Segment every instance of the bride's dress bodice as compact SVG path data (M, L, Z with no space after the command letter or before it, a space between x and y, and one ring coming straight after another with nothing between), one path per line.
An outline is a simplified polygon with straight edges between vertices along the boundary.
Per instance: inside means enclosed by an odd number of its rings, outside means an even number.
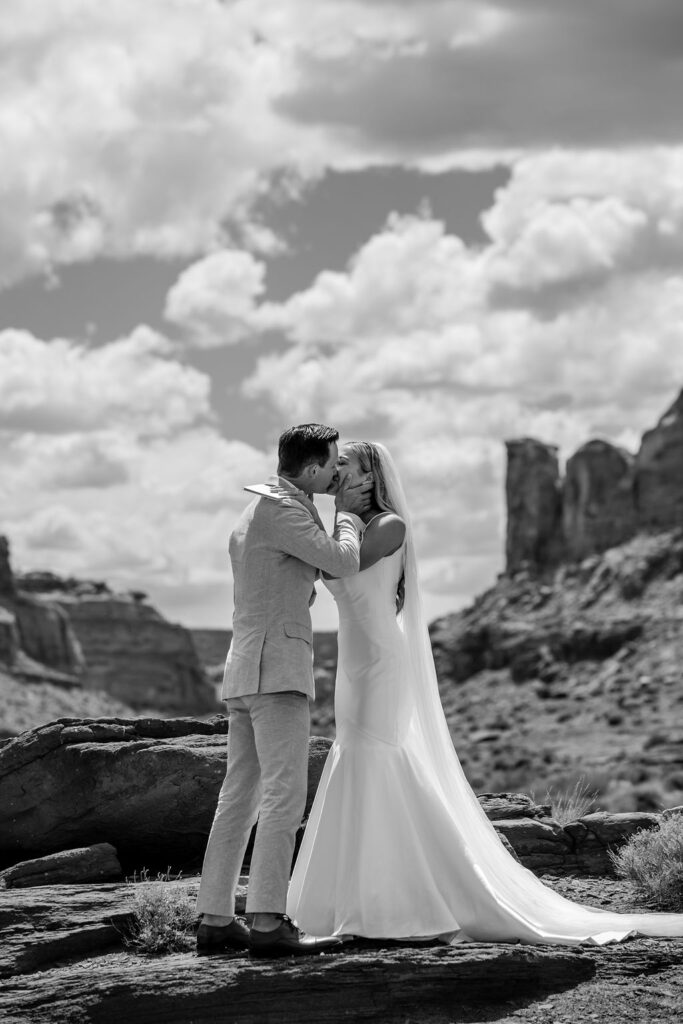
M381 559L369 568L352 576L339 579L326 580L325 584L334 596L339 616L338 649L338 671L335 694L335 714L337 735L340 740L365 737L397 745L405 731L408 715L407 690L402 681L405 670L404 636L396 615L396 593L403 570L403 547L391 555Z

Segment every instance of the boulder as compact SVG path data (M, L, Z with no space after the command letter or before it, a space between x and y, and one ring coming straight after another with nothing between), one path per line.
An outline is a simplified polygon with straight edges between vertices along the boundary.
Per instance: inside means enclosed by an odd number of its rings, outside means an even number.
M191 719L116 719L84 720L64 719L13 738L0 747L0 864L11 865L21 860L86 845L109 842L117 847L124 869L200 867L226 766L227 719L218 717L205 722ZM306 808L308 814L331 741L312 737L309 749L309 795Z
M111 844L103 843L87 847L74 849L19 863L0 872L0 888L20 888L68 883L86 883L120 878L122 873L115 848Z
M629 840L639 830L656 828L661 818L659 814L643 812L628 812L618 813L594 812L564 826L564 833L572 840L573 854L571 869L573 874L598 875L614 875L614 868L609 851L614 851Z
M643 529L665 530L680 526L683 521L683 390L654 428L644 434L635 464L635 498L638 522Z
M551 872L557 874L563 874L571 869L571 841L559 824L551 819L542 820L526 817L518 819L496 820L494 825L499 835L505 837L517 855L522 864L537 873Z
M525 567L542 571L556 566L563 556L561 496L557 447L529 438L506 441L507 457L506 491L507 507L506 563L508 574Z
M528 795L521 793L483 793L478 795L479 801L489 820L494 821L524 818L542 818L551 817L551 807L547 804L536 804Z
M584 445L567 461L562 500L562 518L566 557L579 561L588 556L618 545L633 536L636 529L636 515L633 486L634 478L634 457L625 450L601 440L593 440Z

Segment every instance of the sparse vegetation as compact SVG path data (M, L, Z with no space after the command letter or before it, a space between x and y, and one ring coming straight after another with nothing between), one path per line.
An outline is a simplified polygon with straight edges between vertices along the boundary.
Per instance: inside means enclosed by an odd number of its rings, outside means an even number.
M181 873L175 876L171 875L170 868L164 873L158 873L155 879L151 879L147 869L143 868L141 872L125 880L136 883L132 918L124 939L125 943L142 953L155 954L184 951L190 948L194 941L191 932L196 919L196 911L187 894L187 890L171 884L180 880Z
M640 830L619 851L610 853L617 875L631 882L637 892L647 900L653 902L662 910L678 911L683 910L683 815L675 814L663 820L653 830Z
M597 793L591 790L584 776L580 776L576 781L571 789L567 791L558 789L548 788L543 799L537 799L533 791L529 794L535 803L550 804L552 809L552 817L562 826L581 817L594 809L597 801Z

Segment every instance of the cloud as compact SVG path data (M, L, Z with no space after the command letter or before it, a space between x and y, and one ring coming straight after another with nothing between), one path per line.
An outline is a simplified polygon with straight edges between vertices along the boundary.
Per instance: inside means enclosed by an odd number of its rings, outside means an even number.
M229 627L232 604L232 582L228 553L228 536L236 518L249 499L243 485L266 478L275 468L275 452L264 452L245 443L223 439L212 425L206 425L152 438L117 433L85 434L53 437L43 434L21 434L0 447L0 493L2 500L0 531L11 538L13 565L24 570L45 568L77 577L106 579L115 588L144 590L173 610L183 594L185 621ZM99 450L105 462L125 466L126 473L103 481L90 471L89 454ZM197 600L197 610L187 603ZM93 487L99 488L93 501Z
M359 32L354 45L338 46L335 56L300 47L297 88L276 102L279 110L309 127L314 125L332 135L345 132L358 148L391 148L398 159L442 158L448 153L521 151L556 145L585 147L679 141L678 97L682 87L683 12L677 0L653 0L645 10L639 0L627 0L616 10L613 0L531 2L472 0L453 4L375 4L389 24L395 16L412 17L412 48L371 46ZM354 39L355 22L349 17L347 38Z
M61 433L102 430L115 425L151 435L185 427L210 415L209 397L210 381L206 375L171 358L173 348L168 339L146 327L138 327L129 336L98 348L91 348L66 339L41 340L26 331L6 330L0 333L0 428Z
M22 432L6 435L5 471L10 472L14 487L30 489L38 480L42 489L54 491L88 489L100 490L124 484L130 480L136 454L134 441L119 431L100 431L95 433L54 435Z
M36 0L29 9L18 0L7 0L0 14L4 58L0 116L0 148L3 153L3 193L0 208L0 286L73 261L147 253L163 257L204 255L237 243L269 255L281 244L253 212L259 199L283 173L291 181L314 179L329 168L346 169L391 164L435 169L508 163L544 147L626 147L677 143L680 139L679 97L683 89L682 12L677 0L622 0L616 13L613 0L539 3L508 0L422 0L414 3L364 0L269 0L220 3L203 0L121 0L113 6L87 0Z
M42 509L35 514L27 525L24 534L24 543L27 549L73 552L77 551L84 546L84 535L83 526L69 508L57 505Z
M37 0L29 13L18 0L8 0L0 14L3 43L3 88L0 103L0 148L3 153L3 195L0 210L0 281L10 282L60 263L88 259L100 253L122 256L148 252L163 256L192 254L213 249L228 237L227 218L239 223L275 165L288 162L293 134L269 109L287 69L276 48L257 44L252 26L229 6L197 0L150 0L141 7L135 0L104 6L84 0ZM253 243L273 247L262 231Z
M250 253L237 250L220 250L193 264L183 272L168 293L164 315L167 319L186 329L186 339L200 347L212 347L232 344L252 335L255 323L256 302L264 292L265 265L255 259Z

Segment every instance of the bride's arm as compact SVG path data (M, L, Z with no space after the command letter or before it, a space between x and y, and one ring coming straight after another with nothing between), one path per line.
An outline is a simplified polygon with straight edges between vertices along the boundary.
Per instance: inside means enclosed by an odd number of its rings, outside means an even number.
M406 530L404 521L397 515L392 512L379 517L370 523L364 534L360 554L360 572L368 568L383 558L394 553L403 543Z
M372 521L365 531L362 541L360 552L360 564L359 571L369 568L382 558L392 554L402 545L406 531L404 522L397 514L387 513ZM337 577L323 570L322 575L324 579L333 579Z

